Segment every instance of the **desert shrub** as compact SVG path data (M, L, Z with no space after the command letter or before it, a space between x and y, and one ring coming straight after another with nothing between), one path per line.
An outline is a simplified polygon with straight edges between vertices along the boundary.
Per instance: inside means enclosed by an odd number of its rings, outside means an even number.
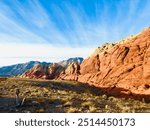
M80 104L82 105L80 106L84 107L88 107L88 108L92 106L96 106L95 105L92 101L86 101Z
M68 107L73 105L73 102L72 101L68 101L63 104L64 107Z
M89 112L91 113L96 112L97 109L96 106L89 106Z
M114 101L112 102L117 101L115 97L112 96L108 97L109 102L110 101Z
M124 113L127 113L132 112L131 108L126 106L127 107L122 107L122 111L120 112Z
M79 109L74 107L69 107L69 110L68 108L67 113L74 113L79 112Z
M103 96L102 94L102 99L105 100L108 98L106 94L104 94Z

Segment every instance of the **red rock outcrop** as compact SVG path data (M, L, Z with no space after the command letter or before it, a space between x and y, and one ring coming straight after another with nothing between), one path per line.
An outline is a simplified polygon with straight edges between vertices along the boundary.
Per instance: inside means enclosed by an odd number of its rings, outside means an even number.
M47 73L48 67L43 66L39 64L36 65L32 68L27 71L20 76L22 78L29 78L36 79L34 78L39 79L41 78L42 79L47 79L48 77Z
M57 63L49 64L39 64L35 66L29 70L28 70L19 77L25 78L40 79L64 79L73 80L77 80L78 78L80 67L81 61L82 63L83 58L78 57L76 58L71 58L67 60L62 61Z
M144 97L150 99L150 28L147 28L141 33L131 38L122 44L118 44L111 46L112 47L103 51L95 54L84 60L80 67L80 76L78 76L78 81L91 84L92 85L105 89L107 93L120 96L125 95L138 98Z
M70 64L69 64L67 68L63 71L64 72L60 74L57 79L64 79L69 80L73 80L77 81L78 79L78 77L80 73L79 70L80 72L80 64L76 62L74 64L74 62Z
M83 61L80 65L76 63L72 63L67 66L62 68L58 65L51 66L45 70L41 66L36 66L35 69L32 69L25 73L25 77L34 78L34 75L39 78L58 79L74 80L96 86L102 89L107 93L115 96L132 97L139 99L144 98L150 100L150 27L138 34L130 37L129 37L118 42L113 44L106 44L101 47L98 47L94 53L88 58Z
M56 63L52 64L47 66L48 65L44 66L46 65L37 65L32 68L21 75L20 77L25 78L40 79L53 79L57 78L60 74L60 73L64 71L64 68L60 65Z

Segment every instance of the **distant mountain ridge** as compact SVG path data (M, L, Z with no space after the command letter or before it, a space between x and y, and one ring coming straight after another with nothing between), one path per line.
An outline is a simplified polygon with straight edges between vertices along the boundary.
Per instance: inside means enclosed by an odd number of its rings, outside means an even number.
M68 72L68 71L72 73L74 73L75 70L76 72L78 68L81 63L82 63L83 59L84 58L78 57L74 58L70 58L67 60L59 61L61 62L51 64L46 66L44 65L40 65L40 64L35 66L32 68L28 70L19 77L26 78L41 79L55 79L53 78L57 79L61 74L67 74Z
M42 65L46 64L50 64L49 63L36 61L30 61L30 62L19 64L12 65L8 66L1 67L0 70L0 76L4 77L5 76L9 77L13 76L17 76L22 74L26 71L32 68L36 65L39 64L44 64Z
M35 67L40 66L44 69L48 68L51 64L52 65L53 63L41 62L37 61L30 61L30 62L18 64L7 66L1 67L0 70L0 76L3 77L8 77L17 76L21 75L27 71ZM64 67L66 67L69 63L73 62L77 62L80 63L84 60L83 59L82 57L76 57L74 58L70 58L66 60L61 61L57 63L54 63L55 64L58 64Z
M82 63L83 59L82 57L76 57L74 58L70 58L67 60L65 60L58 62L58 64L64 67L67 67L67 65L73 62L76 62L80 64Z

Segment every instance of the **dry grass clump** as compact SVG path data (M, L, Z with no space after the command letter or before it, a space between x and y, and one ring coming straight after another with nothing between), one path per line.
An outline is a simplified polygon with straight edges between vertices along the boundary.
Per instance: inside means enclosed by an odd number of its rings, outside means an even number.
M89 113L92 113L97 112L97 107L95 106L89 106Z
M74 107L69 107L66 112L69 113L75 113L79 112L79 109Z
M72 101L68 101L63 104L64 107L68 107L73 106L73 102Z
M88 108L95 105L92 101L86 101L82 103L81 104L82 107L87 107Z

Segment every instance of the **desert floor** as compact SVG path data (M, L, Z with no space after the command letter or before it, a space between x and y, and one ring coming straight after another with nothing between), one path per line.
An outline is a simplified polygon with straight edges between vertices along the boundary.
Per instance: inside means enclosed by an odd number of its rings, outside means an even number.
M79 112L88 113L92 112L103 113L108 112L113 113L120 112L118 113L127 112L125 113L132 112L150 112L150 102L140 101L132 99L119 98L111 96L108 96L103 93L98 89L93 87L90 87L86 84L84 84L72 81L67 81L45 80L36 80L16 78L0 78L0 112L2 113L6 112L19 113L32 113L36 112L41 113L72 113ZM16 90L19 90L19 102L22 102L23 98L25 99L22 105L18 106L16 106Z

